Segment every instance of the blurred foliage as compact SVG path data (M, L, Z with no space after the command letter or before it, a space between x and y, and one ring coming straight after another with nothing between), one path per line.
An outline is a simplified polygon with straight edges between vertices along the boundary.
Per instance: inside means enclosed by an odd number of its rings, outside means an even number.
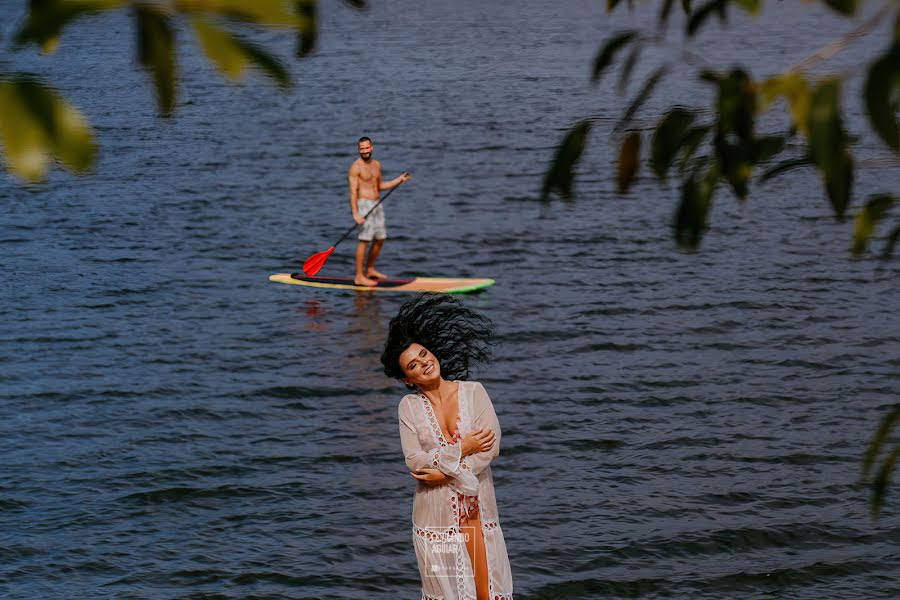
M36 46L45 54L53 53L66 28L81 18L115 10L127 10L134 23L137 62L148 74L153 85L160 117L172 117L177 109L179 75L176 50L176 32L191 31L204 56L225 78L239 82L251 68L257 70L285 89L291 86L290 74L282 61L264 48L250 41L235 29L277 29L293 32L297 39L297 57L305 58L314 52L318 37L318 0L30 0L26 17L13 35L12 48L20 51L32 45ZM0 140L5 165L10 172L28 183L41 181L54 161L76 173L85 173L93 166L97 151L94 135L82 113L68 103L49 84L19 73L0 70ZM367 9L366 0L342 0L354 9ZM7 60L0 63L5 70Z
M649 74L611 132L619 147L615 180L618 192L626 195L638 175L643 149L653 176L664 184L674 166L678 168L682 191L672 219L673 237L680 248L697 250L708 227L709 211L722 183L741 202L748 200L755 174L762 170L758 180L761 184L793 169L813 167L821 179L823 193L836 220L843 221L852 207L855 169L851 148L855 138L847 130L842 116L841 89L848 77L865 76L863 104L872 130L896 162L900 148L900 128L897 117L900 104L900 0L883 1L873 16L845 36L831 42L793 68L756 81L740 65L721 73L705 65L703 59L690 52L690 42L714 20L726 23L732 9L756 15L762 8L764 0L660 0L658 18L648 28L617 31L600 45L590 70L593 84L602 85L605 73L623 56L617 87L620 94L625 92L634 67L648 48L661 47L670 59ZM696 69L698 85L712 85L715 98L709 107L674 106L656 118L648 144L641 144L647 126L634 126L635 116L676 67ZM573 199L576 168L586 144L588 118L567 131L545 176L541 197L546 201L554 192L566 199ZM870 64L840 75L812 78L808 69L866 36L893 15L892 38ZM854 256L863 257L880 221L887 220L894 201L884 194L876 194L856 213L850 251ZM684 12L684 50L674 54L664 32L675 9ZM776 108L785 111L789 127L784 131L760 133L756 128L759 116ZM855 17L863 0L816 0L848 20ZM890 259L900 229L895 228L888 236L880 257ZM634 7L635 1L606 0L608 13L621 6ZM789 140L792 155L784 158Z
M709 225L710 210L720 184L724 184L740 202L747 202L754 173L765 167L758 180L761 184L793 169L813 167L820 177L824 195L836 220L843 221L853 205L854 161L851 149L855 138L846 130L841 107L841 88L849 77L864 76L863 101L870 128L896 166L900 149L900 0L883 0L866 21L788 70L757 81L738 65L727 72L717 72L689 50L691 39L700 34L713 18L725 23L732 8L756 15L764 0L722 0L690 1L660 0L657 22L645 30L633 29L617 32L600 45L591 69L591 81L598 86L619 55L624 55L616 91L622 94L640 57L647 48L661 47L670 60L652 72L629 104L611 133L620 140L614 181L619 194L627 194L638 173L646 126L632 126L636 114L675 66L696 70L699 85L711 85L715 91L711 106L694 108L676 105L655 118L646 154L651 173L663 185L676 165L681 179L680 194L672 219L673 237L679 248L697 250ZM890 437L900 423L900 404L885 416L863 459L862 479L871 489L871 512L876 518L884 504L888 483L900 454L900 443L890 447ZM588 117L566 132L546 173L541 196L546 202L554 192L568 200L574 199L574 178L591 129ZM836 76L812 77L808 70L855 42L867 38L876 27L891 18L894 25L887 43L877 42L882 49L871 62ZM850 252L853 257L864 257L880 223L888 219L898 201L889 193L872 194L854 216ZM757 129L757 118L774 107L784 111L789 127L784 131L761 134ZM673 52L664 32L675 6L684 13L683 49ZM863 0L818 0L837 14L849 19L855 16ZM889 260L900 235L900 225L895 225L887 235L880 258ZM608 13L622 5L633 8L635 1L606 0ZM774 162L786 150L788 141L800 151Z
M90 168L96 153L93 135L83 115L47 86L24 76L0 79L0 139L5 150L7 166L10 171L22 179L30 181L39 180L47 170L53 158L57 159L67 168L75 172L84 172Z
M895 443L893 448L889 449L891 435L900 423L900 404L898 404L884 416L864 455L862 469L862 481L870 485L872 490L871 503L871 510L874 517L878 516L884 504L888 484L900 453L900 443ZM876 464L880 458L882 463L876 468Z

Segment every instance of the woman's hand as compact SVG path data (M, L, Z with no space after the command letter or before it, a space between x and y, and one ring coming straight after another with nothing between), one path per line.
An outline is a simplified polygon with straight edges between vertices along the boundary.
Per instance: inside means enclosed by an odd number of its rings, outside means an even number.
M461 452L462 456L466 456L490 450L494 445L496 437L494 433L490 428L483 427L467 434L461 441Z
M438 469L426 468L422 468L410 473L412 476L418 480L429 485L439 485L447 482L450 478Z

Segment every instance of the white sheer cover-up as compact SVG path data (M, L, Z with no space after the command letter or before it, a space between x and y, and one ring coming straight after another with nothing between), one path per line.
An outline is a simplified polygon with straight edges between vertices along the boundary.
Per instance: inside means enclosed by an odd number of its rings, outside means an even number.
M437 468L451 478L447 484L430 485L417 481L413 502L413 540L422 582L422 598L426 600L475 600L476 596L473 574L463 535L467 534L465 523L460 527L457 491L466 495L477 495L481 527L484 538L491 600L513 600L512 578L506 547L499 521L490 463L499 453L501 431L493 406L484 387L478 382L460 381L458 390L459 432L461 436L481 427L489 427L497 437L491 450L462 457L459 444L449 444L435 418L430 402L421 394L409 394L402 399L398 408L400 436L407 467L412 471L423 468Z

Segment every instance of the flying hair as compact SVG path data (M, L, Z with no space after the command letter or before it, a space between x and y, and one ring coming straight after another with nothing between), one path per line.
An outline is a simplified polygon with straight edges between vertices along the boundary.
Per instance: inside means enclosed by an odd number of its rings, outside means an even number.
M471 366L489 360L491 349L489 341L493 334L492 322L488 318L473 310L465 307L455 298L447 294L422 293L404 304L397 315L391 321L381 360L386 375L400 380L405 376L399 364L399 357L411 344L418 343L434 354L440 364L441 377L451 380L468 380Z

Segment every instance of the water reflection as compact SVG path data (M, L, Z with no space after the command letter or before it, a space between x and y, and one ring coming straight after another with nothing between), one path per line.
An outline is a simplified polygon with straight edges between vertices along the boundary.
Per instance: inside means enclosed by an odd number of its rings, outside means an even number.
M304 302L301 306L297 308L297 312L301 315L301 321L307 331L318 332L323 332L328 328L324 318L326 313L325 306L320 300L312 299Z

